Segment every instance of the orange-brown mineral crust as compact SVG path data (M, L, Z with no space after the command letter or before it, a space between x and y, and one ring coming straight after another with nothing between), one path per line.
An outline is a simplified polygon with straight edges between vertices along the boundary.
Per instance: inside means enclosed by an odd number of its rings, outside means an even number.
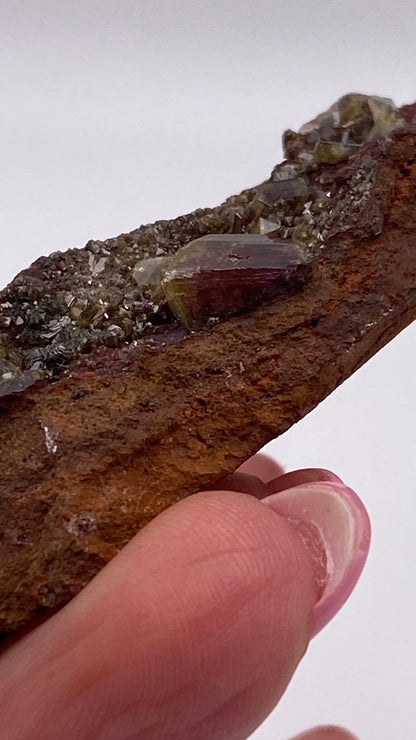
M126 280L134 273L140 300L134 310L133 281L127 285L130 304L122 298L118 309L97 294L105 307L101 313L89 305L84 293L84 256L88 263L91 294L106 284L99 277L129 243L129 234L73 252L71 259L79 260L79 280L75 287L61 281L55 290L54 266L59 262L60 275L65 274L60 253L39 260L0 294L0 375L4 381L0 399L0 633L5 635L28 623L31 619L66 603L156 514L187 495L211 487L271 439L282 433L307 413L416 317L416 104L396 111L387 100L349 95L297 134L285 133L286 161L275 168L269 181L228 200L223 206L136 230ZM238 234L256 233L297 244L312 272L304 284L233 316L209 321L196 332L181 324L159 297L156 310L142 285L143 260L173 255L178 248L206 233ZM54 300L57 314L47 313ZM42 290L49 303L42 308ZM156 242L162 233L163 248ZM149 316L159 313L154 324Z

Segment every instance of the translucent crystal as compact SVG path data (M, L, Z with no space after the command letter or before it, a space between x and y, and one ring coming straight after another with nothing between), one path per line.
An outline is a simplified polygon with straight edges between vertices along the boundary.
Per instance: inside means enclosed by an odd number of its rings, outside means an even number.
M222 318L250 310L261 302L301 289L311 274L311 268L304 260L299 250L290 243L270 239L266 236L253 234L211 234L192 241L172 258L170 265L162 274L162 286L170 308L176 317L186 326L191 328L203 325L211 318Z
M379 136L385 136L404 124L404 120L400 117L392 100L384 98L357 93L349 93L341 98L327 110L300 128L299 133L290 130L284 133L284 144L285 156L290 159L300 159L307 152L312 152L316 164L324 163L335 164L351 155L361 146L373 138Z
M24 390L41 378L41 373L34 371L28 371L22 372L19 367L6 360L0 359L0 397Z
M308 189L306 183L302 178L296 177L296 178L272 181L263 184L259 189L259 199L268 206L273 206L280 201L288 201L303 202L308 197Z
M341 142L332 141L321 141L316 144L314 151L314 158L317 163L324 163L335 164L349 157L351 150Z
M141 296L150 300L156 303L164 302L163 294L160 281L162 269L166 266L166 258L161 256L157 257L144 259L137 262L133 269L133 279L140 289Z
M280 222L273 221L260 217L259 222L259 233L262 235L270 235L278 230L281 226Z

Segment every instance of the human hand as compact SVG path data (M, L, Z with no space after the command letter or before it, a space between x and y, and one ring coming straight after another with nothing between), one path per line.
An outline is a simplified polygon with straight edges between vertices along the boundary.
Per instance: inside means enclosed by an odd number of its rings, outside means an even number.
M302 471L281 476L283 471L272 461L259 454L222 483L224 490L203 492L182 501L162 513L145 528L108 564L78 596L50 619L5 648L0 659L0 698L1 736L8 740L124 740L131 737L143 740L244 740L272 710L284 691L313 634L329 620L351 590L364 562L369 541L369 525L362 505L349 495L338 479L321 471ZM292 487L301 484L310 511L318 511L325 541L343 572L332 576L332 587L324 583L322 542L308 525L296 523L299 500ZM325 488L343 501L347 518L357 527L358 541L345 558L335 552L342 537L342 516L333 516L312 478L329 478ZM346 740L354 736L339 728L316 728L297 738L301 740ZM269 497L264 502L259 500L281 487L291 487L292 493Z

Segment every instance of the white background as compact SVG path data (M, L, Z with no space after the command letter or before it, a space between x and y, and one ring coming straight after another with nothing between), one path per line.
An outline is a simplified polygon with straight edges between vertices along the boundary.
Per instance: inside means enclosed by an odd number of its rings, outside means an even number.
M174 217L200 206L216 205L228 195L264 180L281 157L280 135L286 127L297 128L347 92L358 91L393 97L397 105L416 100L415 66L416 4L400 1L253 0L166 1L161 0L64 2L3 0L0 4L0 284L5 285L17 272L41 254L83 245L90 238L104 239L156 219ZM416 596L415 385L416 327L410 327L311 414L268 448L288 468L314 466L332 468L360 493L373 518L373 545L367 568L349 604L314 641L280 706L253 736L253 740L281 740L318 722L343 722L363 740L406 740L415 735Z

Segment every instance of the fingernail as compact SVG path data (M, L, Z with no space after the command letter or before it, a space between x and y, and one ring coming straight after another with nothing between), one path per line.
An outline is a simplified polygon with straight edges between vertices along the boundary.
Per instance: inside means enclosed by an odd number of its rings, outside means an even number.
M333 481L338 483L342 483L341 479L332 472L328 470L320 468L307 468L289 472L277 477L266 484L267 489L269 494L276 493L279 491L290 488L305 483L320 481Z
M257 476L243 473L238 471L225 477L215 484L215 490L227 490L250 494L261 499L269 495L269 491L265 483L262 482Z
M292 481L303 481L289 488L272 492L261 501L286 519L297 532L310 552L319 595L319 599L313 610L312 621L312 637L316 635L335 615L348 598L358 580L363 568L368 554L371 536L371 527L368 513L356 493L342 483L333 473L332 478L304 481L309 476L303 471L296 471L285 475L292 476ZM276 487L280 486L282 476L277 479ZM273 487L268 483L269 490Z

